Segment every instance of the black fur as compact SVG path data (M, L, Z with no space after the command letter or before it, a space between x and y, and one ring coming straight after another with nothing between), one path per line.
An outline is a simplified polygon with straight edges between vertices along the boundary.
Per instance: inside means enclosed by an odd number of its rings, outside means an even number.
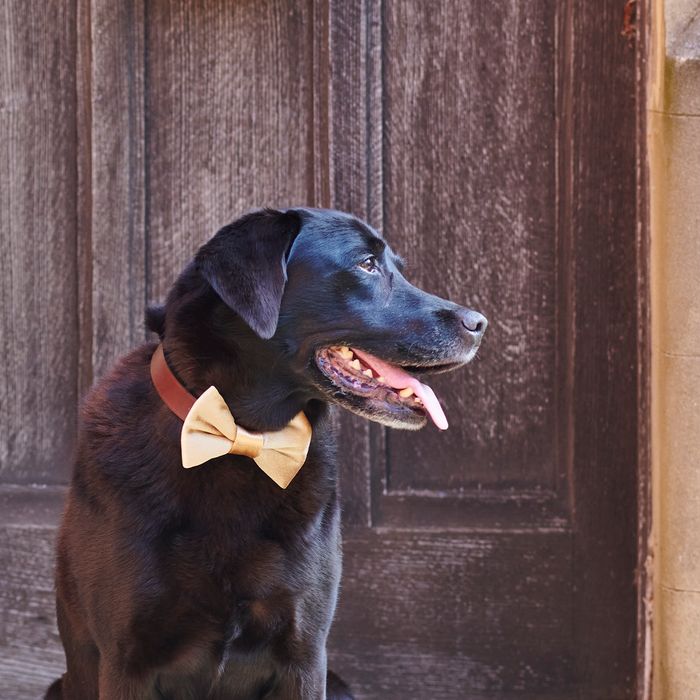
M301 225L300 213L293 211L283 213L269 210L249 214L223 229L211 240L200 249L195 258L195 262L201 274L227 305L234 310L261 338L268 339L274 334L277 325L286 278L286 254Z
M196 396L213 384L219 389L239 423L252 430L280 429L302 408L314 428L307 462L287 489L283 491L246 457L225 456L188 471L182 468L179 451L180 421L162 402L150 382L149 363L156 344L148 342L125 357L92 390L83 407L76 464L58 543L57 584L58 623L67 658L67 673L47 691L47 698L70 700L225 699L350 699L346 684L326 670L326 639L334 612L341 567L336 465L328 404L334 402L386 422L379 409L363 406L331 385L313 360L318 347L349 343L423 371L455 366L473 355L484 328L470 331L467 310L418 290L403 279L397 259L375 231L348 215L319 210L263 211L250 214L219 232L180 275L164 306L149 309L146 323L163 341L168 362L183 384ZM382 270L369 273L357 265L374 253Z

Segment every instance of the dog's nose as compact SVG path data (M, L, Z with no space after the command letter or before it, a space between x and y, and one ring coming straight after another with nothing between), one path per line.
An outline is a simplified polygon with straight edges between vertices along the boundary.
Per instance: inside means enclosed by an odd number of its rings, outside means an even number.
M486 317L480 313L476 311L468 309L464 309L459 312L460 319L463 326L470 334L479 338L484 334L488 324Z

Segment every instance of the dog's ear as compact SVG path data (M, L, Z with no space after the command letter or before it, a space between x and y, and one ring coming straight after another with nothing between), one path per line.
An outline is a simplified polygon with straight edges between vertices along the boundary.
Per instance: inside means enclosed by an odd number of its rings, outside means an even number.
M162 339L165 332L165 305L151 305L147 307L145 314L145 323L147 330L154 332Z
M248 214L222 229L197 252L195 262L200 272L224 302L233 310L261 337L267 339L274 335L278 321L282 297L286 280L286 259L288 251L301 226L301 215L294 210L282 211L266 209Z

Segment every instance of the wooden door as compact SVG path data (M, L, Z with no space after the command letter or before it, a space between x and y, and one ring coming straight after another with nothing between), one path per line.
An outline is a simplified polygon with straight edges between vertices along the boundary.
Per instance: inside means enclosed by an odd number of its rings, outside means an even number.
M333 632L332 660L364 697L479 700L619 699L635 697L637 425L638 389L636 194L635 133L635 51L620 34L622 16L619 4L426 2L384 0L353 8L332 5L329 32L332 60L331 203L367 214L408 260L409 277L430 290L483 311L491 320L483 348L468 369L433 381L446 406L451 429L408 434L346 419L344 454L356 455L343 471L345 502L345 566L340 606ZM351 121L346 108L359 98L365 109ZM354 153L363 177L347 171Z
M4 159L11 165L49 154L50 179L43 184L23 174L4 207L16 215L2 230L14 247L5 263L16 276L35 250L46 250L32 274L48 277L50 297L15 294L2 326L16 376L70 385L62 400L67 413L29 393L43 440L35 443L19 430L25 410L7 414L7 434L19 435L2 453L2 560L13 574L0 588L5 607L0 651L9 661L7 698L31 697L60 664L51 603L51 541L69 466L75 398L122 353L144 338L142 319L145 302L161 300L184 261L222 224L251 206L309 204L350 210L378 227L409 263L408 277L426 289L481 310L491 319L483 349L469 368L431 382L447 408L450 431L395 432L344 413L336 418L341 440L345 557L342 591L330 646L330 661L362 698L433 700L627 700L634 697L637 629L637 477L643 441L637 427L644 365L637 329L644 305L639 292L637 161L638 61L643 52L622 35L622 2L428 0L238 0L234 2L73 0L46 12L41 0L4 0L9 40L4 65ZM27 326L54 364L38 366L15 336L20 324L50 301L61 303L60 332L52 333L48 322ZM56 227L46 239L32 205L50 200ZM16 121L17 95L35 108ZM39 46L47 60L33 60Z

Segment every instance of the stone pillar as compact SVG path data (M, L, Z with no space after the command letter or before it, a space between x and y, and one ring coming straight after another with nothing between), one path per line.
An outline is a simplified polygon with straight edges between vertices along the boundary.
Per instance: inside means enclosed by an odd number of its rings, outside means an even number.
M652 444L654 511L654 700L693 700L700 697L700 0L653 0L654 7L648 123L649 136L651 211L652 380Z

